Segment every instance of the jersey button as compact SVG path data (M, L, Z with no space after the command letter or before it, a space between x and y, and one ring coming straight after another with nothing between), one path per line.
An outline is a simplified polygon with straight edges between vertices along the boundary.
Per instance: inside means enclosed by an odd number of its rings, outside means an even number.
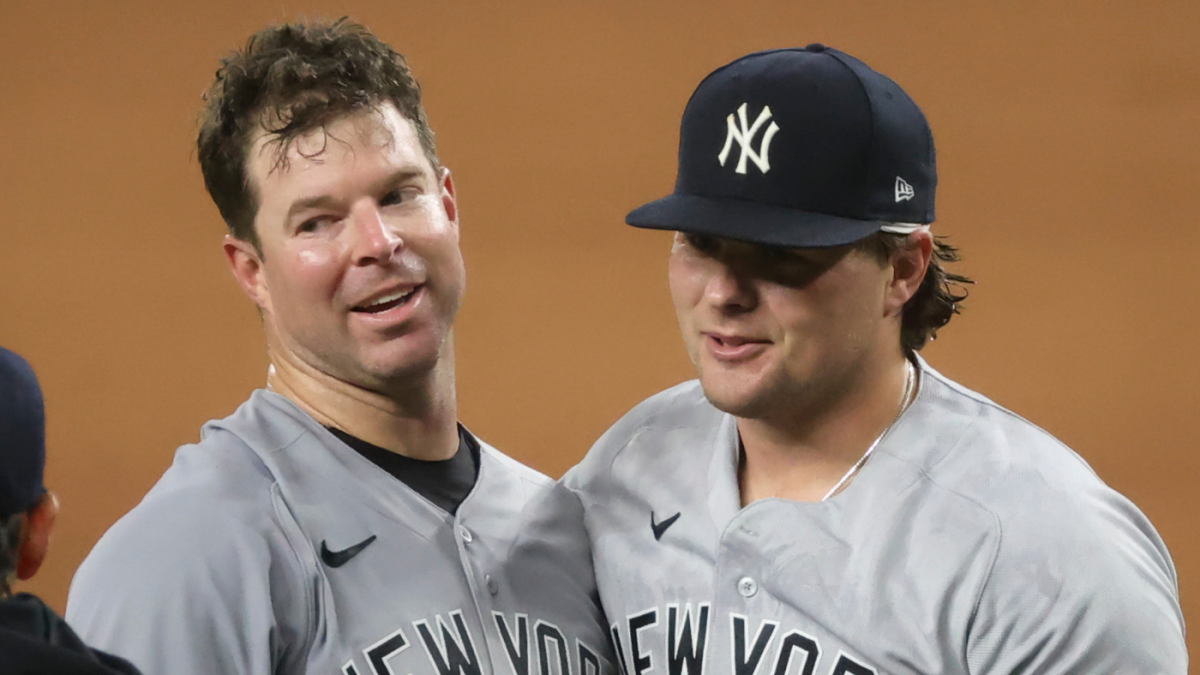
M460 535L463 541L468 544L473 541L473 535L469 530L464 527L460 527Z
M749 598L756 594L758 587L757 581L750 577L744 577L737 583L738 592L744 597Z
M486 575L486 587L490 594L494 596L498 594L498 585L491 575Z

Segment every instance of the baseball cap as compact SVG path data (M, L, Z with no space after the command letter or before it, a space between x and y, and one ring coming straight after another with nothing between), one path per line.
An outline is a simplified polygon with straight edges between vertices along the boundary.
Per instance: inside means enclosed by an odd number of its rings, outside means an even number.
M936 181L935 155L931 130L921 110L895 82L853 57L820 44L752 53L714 71L700 83L685 108L681 126L678 175L674 193L629 212L625 222L636 227L684 231L786 247L825 247L852 243L880 230L906 233L933 222Z
M0 346L0 518L27 511L35 505L44 492L43 475L45 460L45 420L42 393L36 377L30 365L18 355Z

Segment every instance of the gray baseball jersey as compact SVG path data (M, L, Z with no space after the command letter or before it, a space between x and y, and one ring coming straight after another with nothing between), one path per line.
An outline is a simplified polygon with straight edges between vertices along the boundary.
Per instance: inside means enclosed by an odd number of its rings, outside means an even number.
M477 483L452 517L357 453L281 395L259 390L231 417L205 425L200 444L179 448L173 465L144 500L105 534L77 572L70 591L67 617L87 642L130 659L145 672L179 675L314 673L333 675L616 675L599 604L579 501L570 491L482 443Z
M1105 485L1077 455L1042 430L983 397L944 378L922 361L920 394L847 489L827 501L810 504L771 498L741 508L737 478L739 443L735 419L708 404L697 381L686 383L647 399L609 430L563 482L580 494L593 547L599 588L622 671L628 675L786 675L1090 673L1151 675L1187 673L1187 656L1175 572L1165 546L1146 517L1129 501Z

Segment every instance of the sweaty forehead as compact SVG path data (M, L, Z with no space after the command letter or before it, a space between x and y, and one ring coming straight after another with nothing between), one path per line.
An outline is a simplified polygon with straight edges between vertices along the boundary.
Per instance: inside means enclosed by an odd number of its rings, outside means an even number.
M305 131L291 138L285 138L260 125L250 144L246 173L252 184L258 185L280 174L302 169L308 165L335 161L343 155L352 154L357 150L377 150L387 154L418 155L413 157L396 157L397 161L418 160L422 154L414 125L389 103L382 106L355 111L336 117L325 124Z

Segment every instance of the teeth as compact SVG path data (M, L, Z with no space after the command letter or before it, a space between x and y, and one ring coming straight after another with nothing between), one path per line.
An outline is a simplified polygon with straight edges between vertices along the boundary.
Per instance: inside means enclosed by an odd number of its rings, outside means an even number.
M414 289L409 289L411 290L398 292L383 297L366 306L367 307L373 307L392 302L406 297L412 294Z

